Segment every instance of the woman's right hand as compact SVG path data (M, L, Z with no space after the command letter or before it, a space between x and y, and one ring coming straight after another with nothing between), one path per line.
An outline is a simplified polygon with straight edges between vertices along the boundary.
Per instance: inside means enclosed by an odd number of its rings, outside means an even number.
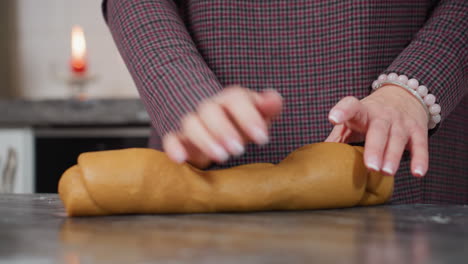
M163 147L169 158L178 163L187 162L199 168L207 168L212 162L223 163L231 156L243 155L246 143L253 142L262 146L268 142L268 129L272 119L280 114L282 107L282 96L274 90L267 90L260 93L238 86L229 86L216 95L201 102L198 106L196 112L190 113L182 118L180 131L166 134L163 138Z

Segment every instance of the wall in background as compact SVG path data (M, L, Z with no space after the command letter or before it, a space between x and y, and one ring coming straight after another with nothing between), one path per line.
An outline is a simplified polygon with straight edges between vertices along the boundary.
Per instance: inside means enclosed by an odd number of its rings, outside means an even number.
M15 30L14 25L16 11L14 8L14 0L5 0L0 2L0 98L7 98L13 96L13 83L14 77L12 69L12 64L13 60L12 55L14 52L15 42L14 44L15 36Z
M16 48L11 67L14 71L12 84L14 88L14 96L32 99L59 98L68 98L69 90L62 79L69 73L70 47L70 33L72 26L76 24L81 25L84 29L87 43L88 53L89 71L98 76L98 80L88 87L90 97L94 98L113 97L139 97L134 84L117 50L107 27L101 14L100 1L96 0L82 0L78 1L68 0L10 0L15 5L16 13L15 29Z

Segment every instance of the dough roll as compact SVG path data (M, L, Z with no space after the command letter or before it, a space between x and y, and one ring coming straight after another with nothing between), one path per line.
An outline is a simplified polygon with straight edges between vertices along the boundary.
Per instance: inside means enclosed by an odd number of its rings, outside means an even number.
M372 205L386 202L391 196L393 189L393 177L388 177L378 173L368 171L363 162L362 148L339 143L315 143L297 149L276 165L269 163L258 163L243 165L226 169L206 171L200 170L186 163L181 165L173 162L162 152L151 149L138 148L84 153L78 157L78 163L64 172L59 183L59 193L69 216L80 216L126 214L177 213L228 212L238 212L272 210L295 210L348 207L359 205Z

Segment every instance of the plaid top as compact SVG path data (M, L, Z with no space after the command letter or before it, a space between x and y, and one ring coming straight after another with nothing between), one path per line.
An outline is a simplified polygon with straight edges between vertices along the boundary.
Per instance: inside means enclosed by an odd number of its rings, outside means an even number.
M333 128L327 118L328 111L343 97L350 95L362 98L370 94L372 81L381 73L395 72L419 80L436 96L442 108L442 123L430 139L430 167L427 176L421 180L410 175L408 154L404 156L400 169L396 176L395 189L392 201L396 203L468 203L468 0L431 1L405 0L374 1L366 0L355 1L303 0L279 1L217 0L195 1L145 0L109 0L102 5L109 27L120 52L133 78L152 121L155 130L151 143L153 148L161 149L160 135L177 128L179 119L186 113L194 110L200 100L212 96L229 84L239 84L257 91L269 88L277 89L284 98L284 108L281 116L272 126L270 143L262 147L249 144L245 154L217 168L255 162L278 162L290 152L303 145L324 140Z

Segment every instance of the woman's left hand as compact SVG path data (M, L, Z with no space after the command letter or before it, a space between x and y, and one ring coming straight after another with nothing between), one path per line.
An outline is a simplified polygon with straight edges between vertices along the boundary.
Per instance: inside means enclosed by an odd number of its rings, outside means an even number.
M411 171L414 176L421 177L425 175L428 169L428 117L426 111L417 99L403 88L393 85L385 85L361 100L354 97L345 97L334 106L330 112L329 119L335 126L325 142L338 142L345 143L365 141L364 161L368 168L375 171L381 171L388 175L394 175L398 169L403 152L406 147L411 153Z

